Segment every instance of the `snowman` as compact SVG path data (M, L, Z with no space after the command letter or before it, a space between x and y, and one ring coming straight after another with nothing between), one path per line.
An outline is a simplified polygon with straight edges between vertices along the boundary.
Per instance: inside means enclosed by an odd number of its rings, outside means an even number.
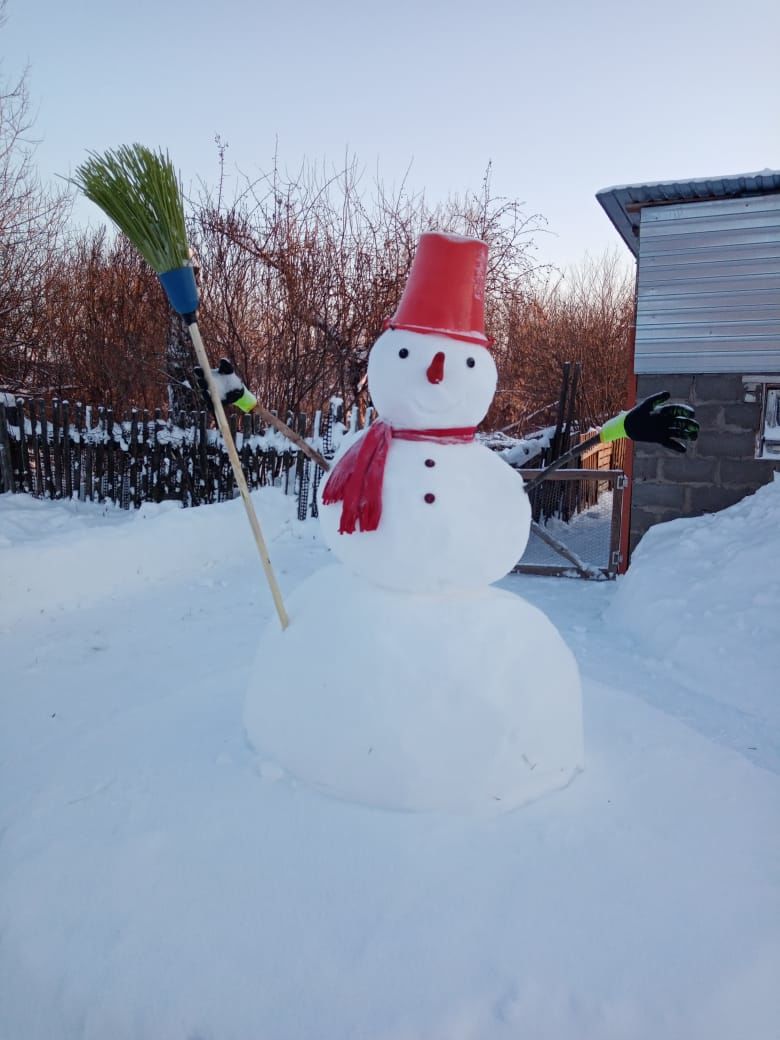
M486 414L496 391L497 371L484 330L484 289L488 249L482 241L435 233L422 235L400 306L369 354L368 385L380 418L336 465L322 488L321 524L326 542L350 569L386 587L421 592L482 588L503 577L521 557L530 531L531 510L520 476L491 451L475 441L476 427Z
M583 765L580 677L574 658L550 620L521 597L493 586L521 557L530 532L531 512L521 477L492 452L475 442L475 430L491 404L498 376L484 329L484 293L488 248L482 241L434 232L421 237L401 303L369 354L368 383L379 418L337 461L320 491L322 536L338 561L305 580L288 600L291 625L283 632L271 624L261 638L245 708L246 733L262 760L261 775L286 775L336 797L389 809L487 814L511 810L569 783Z

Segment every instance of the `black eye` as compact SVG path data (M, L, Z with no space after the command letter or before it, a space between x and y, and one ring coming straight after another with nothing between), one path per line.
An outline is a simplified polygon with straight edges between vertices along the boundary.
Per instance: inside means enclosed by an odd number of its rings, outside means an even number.
M399 351L399 357L403 359L405 359L409 354L409 350L406 348L401 348Z
M473 357L469 357L466 362L468 367L470 368L474 368L476 363L474 358Z

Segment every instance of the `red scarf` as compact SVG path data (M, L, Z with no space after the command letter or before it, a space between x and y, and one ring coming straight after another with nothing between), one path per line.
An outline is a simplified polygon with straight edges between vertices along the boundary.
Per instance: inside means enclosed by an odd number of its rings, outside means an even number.
M392 428L387 422L376 421L358 443L348 450L329 474L322 496L323 504L343 503L339 530L340 534L352 534L358 529L363 532L377 530L381 518L384 471L392 438L414 441L424 441L447 444L465 443L474 440L475 428L431 429L417 430Z

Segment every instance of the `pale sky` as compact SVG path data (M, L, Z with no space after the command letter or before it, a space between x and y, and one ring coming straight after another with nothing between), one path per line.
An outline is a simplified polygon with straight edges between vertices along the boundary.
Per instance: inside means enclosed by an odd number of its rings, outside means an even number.
M37 162L44 179L71 172L88 151L134 142L165 147L181 170L185 187L201 178L213 184L217 171L215 133L228 142L228 167L254 173L269 169L276 146L283 164L293 170L303 158L338 166L348 150L357 156L370 179L377 169L387 185L398 182L409 166L408 187L424 191L431 202L479 187L487 163L492 159L494 192L525 201L528 213L542 213L552 234L538 235L538 260L565 267L614 247L629 255L594 197L598 189L615 184L780 169L780 81L777 76L780 4L777 0L632 3L628 0L573 2L482 0L372 2L368 0L276 0L272 2L180 0L8 0L6 25L0 31L3 74L8 78L30 64L29 85L36 114ZM83 199L75 218L100 220Z

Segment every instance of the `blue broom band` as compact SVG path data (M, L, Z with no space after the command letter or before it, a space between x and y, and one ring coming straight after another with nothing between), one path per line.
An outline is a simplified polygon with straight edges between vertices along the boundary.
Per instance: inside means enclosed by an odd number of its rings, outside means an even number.
M195 321L199 302L199 296L193 268L190 264L158 274L159 278L172 307L187 320L190 324Z

